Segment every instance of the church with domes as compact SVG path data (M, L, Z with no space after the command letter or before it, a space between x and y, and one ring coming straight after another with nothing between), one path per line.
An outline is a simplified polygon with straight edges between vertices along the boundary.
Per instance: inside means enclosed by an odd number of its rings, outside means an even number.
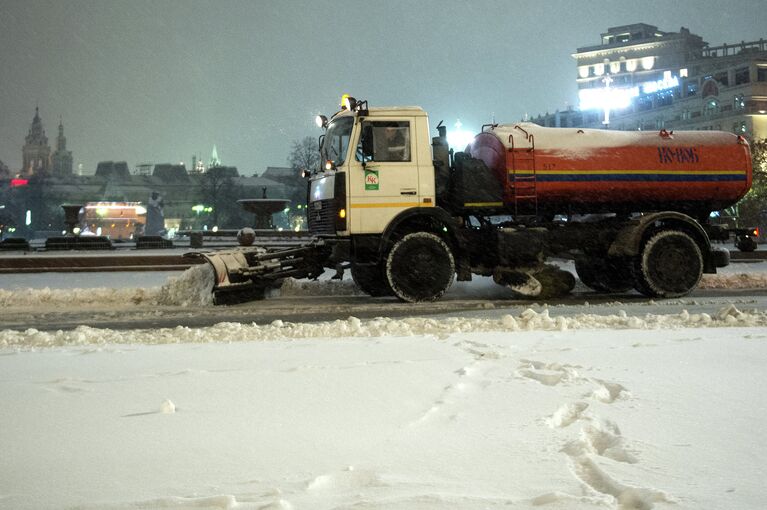
M52 152L44 129L42 120L39 114L39 108L35 107L35 114L22 150L23 155L22 162L21 177L28 177L36 175L58 176L62 177L72 175L72 167L73 163L72 152L66 149L66 138L64 134L63 122L61 120L58 127L58 136L56 142L56 150Z

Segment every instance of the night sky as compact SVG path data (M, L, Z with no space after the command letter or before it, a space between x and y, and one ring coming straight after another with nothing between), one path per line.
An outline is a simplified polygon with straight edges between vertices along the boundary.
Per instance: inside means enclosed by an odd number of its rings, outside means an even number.
M648 1L498 0L259 1L137 0L0 0L0 159L14 171L21 167L21 148L38 104L50 145L54 148L59 118L63 118L69 148L85 174L92 174L99 160L126 160L132 169L137 163L185 162L188 169L195 154L208 161L214 143L223 164L237 166L243 176L261 172L268 166L285 166L292 141L321 134L312 121L317 113L333 114L343 92L369 100L371 106L420 105L430 113L432 128L442 119L450 127L459 119L472 132L489 121L510 122L576 104L575 62L571 55L578 47L600 44L600 33L613 26L643 22L671 32L686 27L712 45L767 38L765 0L652 0Z

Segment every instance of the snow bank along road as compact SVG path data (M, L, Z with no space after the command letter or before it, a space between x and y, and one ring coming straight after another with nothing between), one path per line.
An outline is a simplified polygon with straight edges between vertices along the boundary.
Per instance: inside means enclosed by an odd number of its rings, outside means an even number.
M352 315L359 318L453 315L501 318L504 314L518 314L529 308L540 311L549 305L559 315L614 313L617 306L631 314L697 312L714 313L727 304L734 303L742 308L764 308L767 304L767 261L756 264L733 264L727 273L705 276L699 289L688 298L653 302L633 292L623 295L599 295L579 284L574 294L563 299L540 303L519 299L510 290L495 284L488 278L476 278L471 282L456 282L443 300L433 303L404 304L392 298L371 298L361 293L351 281L297 281L290 279L267 300L228 307L214 307L211 302L212 277L208 265L199 266L181 273L127 273L0 275L0 329L67 330L82 325L114 329L211 326L220 322L256 322L263 324L278 320L298 322L344 319ZM572 263L564 268L574 271Z

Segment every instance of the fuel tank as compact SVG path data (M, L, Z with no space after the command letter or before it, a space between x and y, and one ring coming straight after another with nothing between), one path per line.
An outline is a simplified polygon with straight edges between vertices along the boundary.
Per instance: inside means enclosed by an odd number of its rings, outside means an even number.
M743 137L720 131L616 131L568 128L548 128L529 123L492 126L476 136L467 149L469 156L481 160L493 171L502 189L503 205L507 208L547 211L556 214L603 212L638 212L654 210L677 210L702 217L707 217L710 211L723 209L737 202L750 189L752 176L751 158L748 144Z

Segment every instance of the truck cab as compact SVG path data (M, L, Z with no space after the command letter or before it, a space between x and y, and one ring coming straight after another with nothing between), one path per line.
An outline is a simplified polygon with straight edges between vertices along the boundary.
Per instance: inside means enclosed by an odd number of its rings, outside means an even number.
M418 107L395 107L358 110L342 110L330 120L320 148L322 168L311 177L308 204L310 231L318 235L350 236L382 234L395 217L410 208L430 208L435 206L434 169L429 138L429 124L426 112Z

